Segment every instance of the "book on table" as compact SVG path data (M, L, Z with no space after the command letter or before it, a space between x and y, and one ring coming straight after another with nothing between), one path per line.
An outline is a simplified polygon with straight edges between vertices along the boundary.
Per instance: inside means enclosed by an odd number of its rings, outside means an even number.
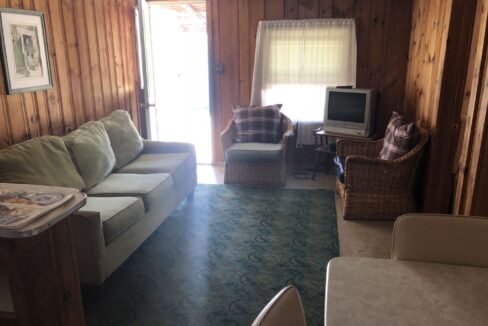
M36 219L44 216L65 203L72 198L74 194L79 193L78 189L35 185L19 184L0 183L0 228L16 229L24 226Z

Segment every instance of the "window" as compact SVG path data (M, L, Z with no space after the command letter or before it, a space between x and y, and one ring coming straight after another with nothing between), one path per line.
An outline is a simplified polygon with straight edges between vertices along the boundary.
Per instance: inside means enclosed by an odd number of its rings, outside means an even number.
M290 117L293 121L321 123L323 119L325 100L325 90L326 86L347 85L355 86L356 76L356 45L355 24L353 19L321 19L317 20L281 21L263 21L259 23L258 29L252 90L251 104L261 105L280 103L284 105L282 111Z

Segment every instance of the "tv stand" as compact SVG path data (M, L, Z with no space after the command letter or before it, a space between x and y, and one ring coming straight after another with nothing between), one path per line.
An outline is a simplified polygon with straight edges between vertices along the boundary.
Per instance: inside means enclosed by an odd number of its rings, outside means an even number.
M329 137L336 138L348 139L365 140L376 140L375 136L369 137L359 136L361 135L333 133L326 131L322 128L313 131L315 142L315 155L313 172L312 176L312 180L315 180L315 176L319 171L321 157L326 156L324 157L328 158L336 155L335 148L330 146L330 141ZM327 162L327 173L329 170L328 165L329 167L330 162Z
M350 134L343 134L334 132L326 131L322 130L324 136L327 137L331 137L349 139L356 139L369 140L373 140L377 139L376 135L370 136L365 136Z

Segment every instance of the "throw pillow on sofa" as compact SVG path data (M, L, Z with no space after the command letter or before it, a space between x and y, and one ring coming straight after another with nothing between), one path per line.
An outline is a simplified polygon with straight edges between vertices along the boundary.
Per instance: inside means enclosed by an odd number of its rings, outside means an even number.
M103 125L101 122L92 121L84 124L76 130L65 136L64 140L73 160L85 183L85 189L89 189L102 181L113 169L115 165L115 156L110 144L110 141Z
M106 117L100 120L103 124L109 137L116 159L116 169L119 169L126 165L136 158L143 150L143 143L141 138L128 113L123 110L116 110Z
M70 155L61 137L51 136L45 136L20 143L0 151L0 182L42 185L75 188L81 191L85 186L83 180L77 171L70 157Z
M282 137L281 126L281 116L280 112L281 104L276 105L243 107L245 106L237 106L233 107L233 118L236 130L235 137L235 141L239 143L257 142L258 143L279 143Z
M414 123L405 124L402 116L394 111L387 127L385 134L383 147L380 153L380 158L384 160L394 160L406 154L418 144L418 131Z

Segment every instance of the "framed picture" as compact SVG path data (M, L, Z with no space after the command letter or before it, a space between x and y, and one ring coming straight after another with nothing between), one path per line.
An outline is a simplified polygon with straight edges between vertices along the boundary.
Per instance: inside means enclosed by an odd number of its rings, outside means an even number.
M44 15L42 12L5 8L0 8L0 28L2 59L7 90L8 94L34 91L52 88L52 80L47 42L44 19Z

